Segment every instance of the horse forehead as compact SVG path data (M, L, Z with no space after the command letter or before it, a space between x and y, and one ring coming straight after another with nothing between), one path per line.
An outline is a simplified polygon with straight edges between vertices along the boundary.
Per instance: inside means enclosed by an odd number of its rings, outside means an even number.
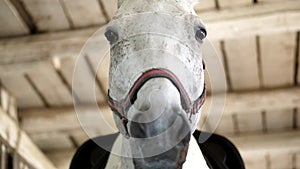
M118 5L120 5L115 17L121 17L125 15L129 15L139 13L147 12L164 13L168 13L174 15L195 14L194 9L193 11L191 0L179 0L181 1L175 0L124 0Z

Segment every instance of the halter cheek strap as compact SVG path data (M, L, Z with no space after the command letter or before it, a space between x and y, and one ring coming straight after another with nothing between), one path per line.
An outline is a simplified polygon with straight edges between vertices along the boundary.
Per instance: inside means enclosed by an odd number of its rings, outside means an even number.
M184 111L191 116L197 113L204 103L206 96L206 90L205 85L202 93L196 100L192 102L190 99L188 94L180 81L174 73L167 69L150 69L142 74L137 80L134 84L125 98L120 101L117 101L111 98L109 93L108 91L108 96L109 100L108 103L111 109L121 120L123 124L126 131L126 133L129 137L129 132L127 126L128 120L126 117L127 113L130 108L134 103L136 101L138 92L147 81L153 78L165 78L169 80L170 80L180 93L181 105Z

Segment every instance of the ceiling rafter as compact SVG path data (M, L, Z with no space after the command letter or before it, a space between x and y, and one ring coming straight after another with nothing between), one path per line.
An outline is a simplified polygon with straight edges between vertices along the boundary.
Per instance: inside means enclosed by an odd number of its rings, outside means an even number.
M14 71L16 67L24 66L23 70L26 69L26 64L30 64L27 66L32 69L32 62L38 62L47 61L53 57L77 56L86 41L95 31L99 29L98 27L86 28L88 29L43 34L16 38L4 39L0 40L0 51L1 55L0 60L0 70L5 70L0 72L4 72L7 74L12 71ZM231 38L236 38L244 36L250 36L268 33L283 32L291 32L300 30L300 11L289 11L291 5L295 6L295 2L291 3L290 1L286 4L290 4L285 8L279 8L277 4L269 4L268 6L271 10L273 7L279 11L268 11L271 13L264 13L260 12L255 16L251 17L247 16L241 16L241 13L245 11L255 11L258 7L247 7L235 10L232 14L224 15L224 13L217 11L209 14L219 19L217 21L211 18L206 23L208 30L210 40L219 40ZM94 42L102 45L105 40L104 38ZM300 8L300 5L296 6ZM109 48L106 45L105 48Z

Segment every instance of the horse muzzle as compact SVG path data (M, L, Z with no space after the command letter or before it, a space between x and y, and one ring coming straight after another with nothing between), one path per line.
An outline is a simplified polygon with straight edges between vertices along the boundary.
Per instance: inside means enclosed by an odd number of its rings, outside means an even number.
M181 167L185 160L186 155L191 134L191 130L189 121L185 111L181 108L180 97L177 89L171 82L166 79L161 78L157 78L148 81L140 90L134 105L132 107L128 112L130 119L128 124L128 128L131 138L132 154L135 156L134 161L136 167L142 169L177 169Z
M188 147L195 118L205 99L205 88L200 96L192 102L189 96L178 77L172 72L166 69L150 69L141 75L132 86L126 97L120 101L117 101L110 97L109 104L115 114L116 123L121 133L129 139L132 157L136 167L142 169L176 169L181 168L185 160Z

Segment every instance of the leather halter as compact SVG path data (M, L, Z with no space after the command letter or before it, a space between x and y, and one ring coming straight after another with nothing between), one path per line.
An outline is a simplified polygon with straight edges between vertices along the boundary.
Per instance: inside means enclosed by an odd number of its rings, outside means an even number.
M128 120L126 117L127 113L130 108L134 103L136 101L138 92L147 81L153 78L165 78L171 81L175 87L176 87L179 92L180 95L181 105L185 112L191 116L197 113L204 103L206 96L206 90L205 85L201 95L194 101L192 102L190 99L188 94L184 88L182 84L175 74L170 71L170 70L160 68L162 69L151 69L143 73L136 81L125 98L120 101L117 101L111 98L109 93L108 91L108 96L109 100L108 103L111 109L121 120L125 128L127 136L129 136L129 132L127 126Z

